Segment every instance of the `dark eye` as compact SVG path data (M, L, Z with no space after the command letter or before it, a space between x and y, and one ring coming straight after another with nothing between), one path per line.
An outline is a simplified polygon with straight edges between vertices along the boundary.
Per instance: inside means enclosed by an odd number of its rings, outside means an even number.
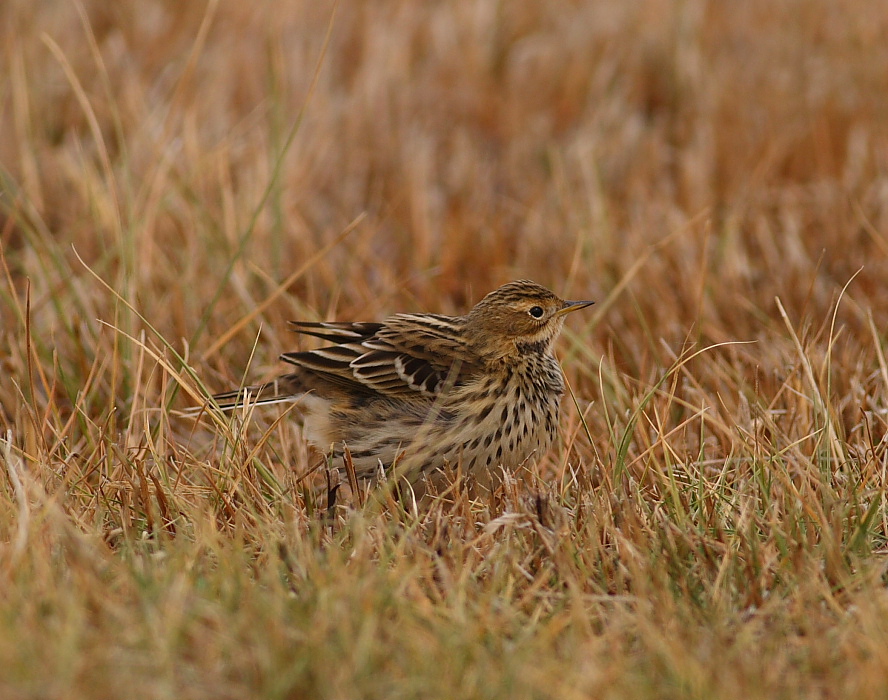
M541 318L544 314L544 310L539 306L534 306L529 309L528 313L533 317L537 319Z

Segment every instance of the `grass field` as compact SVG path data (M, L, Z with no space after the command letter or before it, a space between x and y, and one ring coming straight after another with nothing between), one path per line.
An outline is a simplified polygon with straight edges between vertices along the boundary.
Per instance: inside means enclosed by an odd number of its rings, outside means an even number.
M316 2L8 0L0 5L0 333L0 698L25 698L884 698L888 692L888 92L888 12L871 0L495 2ZM569 385L558 443L531 475L473 500L462 486L418 508L361 509L346 493L330 517L297 425L278 406L199 425L176 414L204 394L275 376L279 352L296 347L286 319L374 320L407 309L460 314L496 285L530 277L568 298L595 298L598 305L571 318L558 350Z

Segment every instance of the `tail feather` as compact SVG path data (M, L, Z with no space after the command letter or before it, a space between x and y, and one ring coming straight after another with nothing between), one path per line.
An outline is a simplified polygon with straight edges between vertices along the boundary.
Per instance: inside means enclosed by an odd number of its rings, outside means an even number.
M213 402L222 410L230 410L245 405L263 404L272 401L276 401L281 398L276 392L272 382L264 384L246 387L236 390L215 394L211 397Z
M205 405L186 409L181 413L186 416L195 416L206 410L214 408L218 410L229 411L245 406L264 405L295 402L301 398L303 392L294 392L292 382L288 376L284 376L270 382L212 395L210 400Z

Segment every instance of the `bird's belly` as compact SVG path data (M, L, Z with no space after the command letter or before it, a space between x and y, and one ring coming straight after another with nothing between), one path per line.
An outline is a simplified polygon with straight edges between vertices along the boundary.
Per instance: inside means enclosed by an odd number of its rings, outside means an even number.
M554 436L558 406L556 401L548 401L543 404L534 405L524 402L509 404L504 401L504 407L478 426L469 422L465 429L461 449L453 457L446 455L449 459L457 459L469 473L497 470L501 467L517 468L530 461L538 460L548 451Z
M550 447L556 430L560 395L553 393L533 397L519 391L488 400L480 398L475 402L462 396L438 406L431 404L422 409L405 413L403 406L392 406L390 411L379 408L373 420L360 426L350 425L339 416L332 422L338 426L339 437L333 441L335 452L341 455L346 445L359 478L376 478L384 469L387 473L394 463L411 481L441 468L448 464L479 475L499 471L501 467L516 468L542 457Z

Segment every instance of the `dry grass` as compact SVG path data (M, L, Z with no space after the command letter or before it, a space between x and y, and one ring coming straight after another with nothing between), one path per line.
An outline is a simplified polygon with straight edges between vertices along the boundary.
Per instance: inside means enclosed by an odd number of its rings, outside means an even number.
M266 698L882 698L888 686L888 596L885 589L888 458L888 92L888 14L867 0L563 2L341 2L258 2L8 1L0 5L0 241L2 245L0 380L0 696L30 697ZM560 351L577 403L564 406L563 439L532 477L473 502L460 487L415 513L393 504L381 514L343 507L328 519L304 475L310 460L296 426L274 409L198 428L170 412L193 403L203 385L217 391L274 374L288 318L376 318L401 309L459 312L496 284L527 276L572 297L597 298L596 313L573 319Z

